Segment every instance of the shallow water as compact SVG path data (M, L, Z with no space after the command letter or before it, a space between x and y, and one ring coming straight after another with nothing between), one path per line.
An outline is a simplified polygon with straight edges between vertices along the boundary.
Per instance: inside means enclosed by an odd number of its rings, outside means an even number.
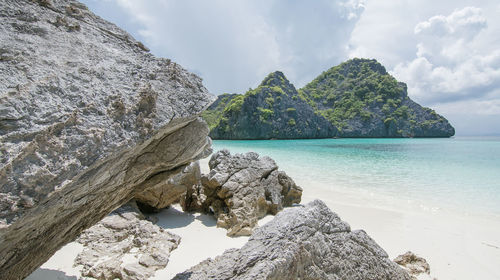
M225 148L234 153L253 151L270 156L275 159L279 166L307 191L307 185L312 184L327 191L346 193L356 196L364 197L363 201L379 206L400 207L394 203L403 201L410 207L432 210L446 210L459 211L464 214L477 214L500 215L500 137L456 137L439 139L327 139L305 140L270 140L236 141L218 140L213 143L214 151Z

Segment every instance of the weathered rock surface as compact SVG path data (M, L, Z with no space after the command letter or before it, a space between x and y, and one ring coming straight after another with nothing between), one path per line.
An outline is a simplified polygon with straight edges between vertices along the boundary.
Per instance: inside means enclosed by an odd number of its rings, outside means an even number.
M148 185L146 190L136 195L135 197L141 209L148 211L155 212L172 204L178 202L182 194L186 192L188 188L191 188L196 185L199 185L201 180L201 174L199 162L194 162L187 166L179 173L169 178L168 176L164 176L165 178L158 176L153 180L148 180Z
M278 170L276 163L270 157L260 157L255 153L238 154L232 155L225 149L214 154L209 161L210 173L202 176L202 184L192 186L181 201L181 205L185 211L192 211L213 212L217 220L217 226L227 228L229 236L250 235L258 220L268 214L274 215L286 206L290 206L294 203L300 203L302 193L302 189L294 183L294 181L283 172Z
M0 275L6 279L21 279L47 260L58 248L77 237L80 232L89 227L145 189L149 181L159 176L165 178L182 170L184 166L201 157L210 146L207 125L196 117L212 100L199 78L166 59L159 59L148 53L142 44L114 25L94 15L81 3L68 0L6 0L0 2L0 105L0 240Z
M139 212L135 203L131 202L117 209L104 219L81 234L77 241L85 246L75 260L75 265L83 265L82 276L98 279L142 280L153 276L156 270L164 268L168 263L170 252L176 248L180 241L180 236L168 233L158 226L146 220L144 216Z
M430 274L430 266L424 258L418 256L412 252L409 251L395 258L393 261L400 265L415 279L421 274Z
M283 210L270 222L255 230L247 243L240 249L230 249L214 259L208 259L186 271L177 275L174 279L178 280L197 279L344 279L410 279L409 275L395 263L390 260L385 251L381 248L363 231L351 231L349 225L341 220L337 215L330 211L323 202L316 200L304 206L299 206Z

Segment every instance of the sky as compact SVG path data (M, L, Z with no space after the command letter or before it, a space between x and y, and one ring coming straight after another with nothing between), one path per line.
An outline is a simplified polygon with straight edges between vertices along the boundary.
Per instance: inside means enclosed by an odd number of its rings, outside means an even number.
M120 26L146 45L157 56L169 58L203 78L203 83L212 94L242 93L259 85L268 73L279 70L299 89L324 71L350 58L359 57L378 59L397 80L407 83L409 96L421 105L433 108L448 119L455 128L457 135L500 135L500 2L496 0L321 0L309 1L299 0L83 0L85 4L96 14Z

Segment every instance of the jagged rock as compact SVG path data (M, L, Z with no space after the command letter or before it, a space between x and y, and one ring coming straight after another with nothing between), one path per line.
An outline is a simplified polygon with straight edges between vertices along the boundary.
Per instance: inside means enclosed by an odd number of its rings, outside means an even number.
M159 59L145 51L145 47L124 31L94 15L81 3L69 0L0 0L0 118L0 261L0 275L6 279L22 279L44 262L58 249L78 236L81 231L89 227L145 189L148 181L180 172L184 166L203 156L210 145L207 126L196 116L212 101L200 78L167 59Z
M171 251L177 248L181 237L168 233L158 226L146 220L144 216L139 212L133 201L132 202L117 209L104 219L81 234L77 241L85 246L75 260L75 265L83 265L82 276L98 279L142 280L153 276L156 270L164 268L167 264Z
M202 176L202 184L192 186L181 201L181 205L185 211L192 211L213 212L217 220L217 226L227 228L229 236L250 235L258 220L268 214L275 214L286 206L290 206L294 203L299 203L301 199L302 189L294 183L294 181L283 172L278 170L276 163L270 157L260 157L255 153L238 154L232 155L225 149L214 154L209 161L210 173Z
M354 231L325 205L322 201L316 200L304 206L288 208L278 213L274 219L263 226L255 230L247 243L240 249L230 249L214 259L208 259L186 271L177 275L174 279L178 280L213 279L340 279L348 280L353 279L410 279L409 275L400 267L389 259L385 251L381 248L362 230Z
M418 256L412 252L410 251L409 251L395 258L394 261L395 262L403 267L411 275L416 279L417 276L423 273L428 274L430 274L430 267L426 260L423 258Z
M194 162L185 167L181 172L174 176L164 179L159 177L154 181L150 181L149 185L146 190L134 197L140 205L139 205L141 209L148 208L144 210L155 212L163 208L167 207L173 203L178 202L182 194L186 192L187 189L195 185L199 185L201 178L201 174L199 162Z

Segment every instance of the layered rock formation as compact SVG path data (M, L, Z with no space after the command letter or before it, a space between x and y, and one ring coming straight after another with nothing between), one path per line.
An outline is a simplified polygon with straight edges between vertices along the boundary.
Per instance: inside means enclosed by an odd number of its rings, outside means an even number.
M240 249L230 249L214 259L208 259L186 271L177 275L174 279L178 280L197 279L324 279L410 279L409 275L401 268L389 259L385 251L381 248L363 231L351 231L349 225L341 220L338 216L329 210L323 202L316 200L304 206L299 206L283 210L271 221L254 232L247 243Z
M94 15L83 5L75 1L51 0L7 0L0 2L0 129L0 273L4 279L22 279L46 260L58 249L66 243L73 240L83 231L148 187L158 178L164 180L180 171L191 162L204 156L210 148L207 125L196 117L212 100L199 78L167 59L159 59L148 53L144 46L118 27Z
M420 106L408 97L406 84L400 83L386 71L384 67L375 60L363 59L352 59L326 71L297 92L280 71L269 75L257 89L251 90L243 95L221 95L203 114L211 129L210 136L215 139L248 139L354 137L449 137L454 135L454 129L445 118L437 114L434 110Z
M305 101L300 98L296 89L281 72L277 71L268 75L256 89L248 91L245 95L225 95L219 96L217 101L212 104L203 115L211 127L210 136L214 139L271 139L318 138L334 137L337 133L337 129L321 116L317 115L311 107Z
M268 157L259 157L257 153L238 154L232 155L226 150L222 150L213 155L209 161L210 173L202 176L201 185L194 185L188 189L185 197L181 199L181 205L185 211L199 211L214 214L217 219L217 226L227 228L229 236L250 235L258 220L268 214L274 215L286 206L290 206L296 203L300 203L302 193L302 189L294 183L294 181L283 172L279 171L275 161Z
M75 260L75 265L83 265L82 276L101 279L143 280L153 276L156 270L164 268L168 263L170 252L176 248L180 241L180 237L169 233L146 219L132 202L117 209L98 223L85 231L76 240L85 247Z
M183 168L181 172L173 176L157 176L152 180L148 180L148 185L146 190L136 195L135 198L142 210L146 212L156 212L161 209L169 206L174 203L179 201L181 197L187 190L200 185L201 179L201 174L199 162L194 162Z

